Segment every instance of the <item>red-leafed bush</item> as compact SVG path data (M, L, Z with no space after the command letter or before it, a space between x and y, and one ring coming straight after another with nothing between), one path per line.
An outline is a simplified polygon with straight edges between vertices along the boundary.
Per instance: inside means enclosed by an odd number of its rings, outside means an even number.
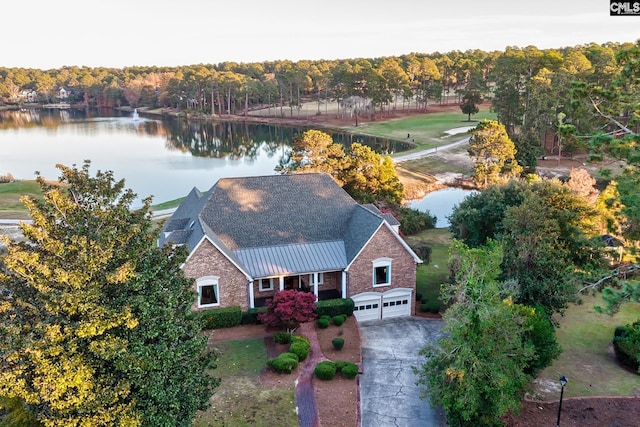
M290 333L294 330L302 323L312 321L316 318L315 307L315 295L312 293L302 292L294 290L284 290L279 292L271 299L267 301L266 312L258 314L258 319L264 324L271 327L285 327Z

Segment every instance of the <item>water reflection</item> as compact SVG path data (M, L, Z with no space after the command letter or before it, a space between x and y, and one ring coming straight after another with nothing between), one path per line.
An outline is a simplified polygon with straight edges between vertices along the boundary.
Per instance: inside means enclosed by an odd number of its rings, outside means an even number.
M290 146L296 135L312 128L235 122L189 121L181 119L165 117L141 117L134 121L129 113L110 109L106 110L94 109L26 109L22 110L0 111L0 130L42 127L54 132L68 124L73 124L76 132L87 135L95 135L99 126L100 132L125 131L146 135L166 137L166 149L189 153L193 156L209 158L228 158L234 160L243 158L254 159L258 156L260 148L265 146L269 155L276 155L283 145ZM340 143L347 147L356 142L368 145L378 153L387 154L404 151L410 148L407 144L389 139L326 130L336 143Z
M140 120L134 120L131 113L121 113L113 110L43 109L34 110L0 111L0 173L10 173L18 179L33 179L36 169L47 179L59 178L59 171L54 166L59 163L69 166L82 164L85 159L91 160L93 170L112 170L116 178L126 179L126 185L142 197L153 195L157 203L184 196L195 186L204 191L219 179L225 177L254 176L274 174L276 167L287 154L296 135L308 128L242 123L189 121L140 115ZM334 131L333 140L348 145L357 141L367 144L379 152L389 153L406 149L404 144L378 138L361 137Z

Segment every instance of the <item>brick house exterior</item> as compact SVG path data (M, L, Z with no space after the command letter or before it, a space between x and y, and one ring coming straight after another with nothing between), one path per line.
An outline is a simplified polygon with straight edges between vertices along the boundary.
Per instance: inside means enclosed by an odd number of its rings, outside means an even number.
M374 205L359 205L327 174L314 173L221 179L206 193L193 189L165 224L158 245L171 244L186 245L190 253L182 269L186 276L194 279L198 298L194 305L195 310L239 305L244 310L261 306L278 291L291 288L314 293L318 300L337 298L353 298L356 305L356 316L365 320L370 319L415 314L416 265L422 261L398 234L398 222L391 216L382 214Z

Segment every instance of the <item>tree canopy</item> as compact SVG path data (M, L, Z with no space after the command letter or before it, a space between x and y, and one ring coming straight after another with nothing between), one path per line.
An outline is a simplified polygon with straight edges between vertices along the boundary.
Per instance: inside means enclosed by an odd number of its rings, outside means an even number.
M190 425L195 412L205 406L217 383L210 373L215 355L206 352L206 338L200 334L200 325L189 316L195 298L192 281L183 276L180 266L187 256L181 248L159 248L155 247L156 231L152 224L149 210L151 198L144 199L142 208L132 209L136 194L124 187L124 180L116 181L110 171L90 176L88 160L81 169L58 165L61 172L59 183L51 184L37 176L45 199L24 198L34 223L21 225L26 242L6 241L8 253L3 257L6 272L1 276L0 313L0 396L17 400L45 426L70 425L114 426L159 425Z
M355 199L360 202L385 201L400 203L403 199L403 186L396 173L393 162L389 156L382 156L367 146L359 143L353 143L345 150L344 146L334 142L330 135L318 130L308 130L296 137L291 151L278 168L281 173L298 172L324 172L329 174Z
M509 411L519 408L526 383L530 380L532 374L549 365L560 353L553 328L546 314L533 308L513 304L498 280L503 256L502 247L490 239L484 247L470 248L455 239L450 251L450 263L454 278L452 283L442 286L442 300L447 304L451 304L444 314L446 335L435 344L429 344L421 350L420 355L425 357L425 361L417 370L419 378L418 383L425 387L422 396L428 398L433 405L442 405L450 425L472 426L498 425L500 417Z
M521 175L522 168L515 159L516 150L513 142L508 136L504 125L494 120L483 120L474 129L470 130L471 136L469 142L469 147L468 151L474 162L472 178L478 187L485 188L489 185Z

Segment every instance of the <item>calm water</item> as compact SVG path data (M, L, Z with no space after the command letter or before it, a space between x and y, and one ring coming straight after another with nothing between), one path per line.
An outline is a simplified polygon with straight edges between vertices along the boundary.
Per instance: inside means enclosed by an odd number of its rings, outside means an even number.
M475 190L469 190L458 188L447 188L429 193L422 199L410 201L408 204L409 207L422 211L429 211L430 215L435 215L437 219L436 228L444 228L450 225L447 217L452 213L453 209L469 195L475 192Z
M46 178L55 179L60 175L56 163L81 166L85 159L91 160L93 170L112 170L116 179L125 179L126 185L142 198L153 195L155 204L185 196L194 186L206 192L219 178L270 175L290 148L293 137L307 128L235 123L188 122L181 120L146 118L134 119L129 115L112 111L42 109L44 110L0 111L0 174L11 173L16 179L33 179L37 170ZM344 133L331 133L335 141L348 145L353 142L362 142L383 153L399 152L408 149L404 144L384 139L363 137Z

